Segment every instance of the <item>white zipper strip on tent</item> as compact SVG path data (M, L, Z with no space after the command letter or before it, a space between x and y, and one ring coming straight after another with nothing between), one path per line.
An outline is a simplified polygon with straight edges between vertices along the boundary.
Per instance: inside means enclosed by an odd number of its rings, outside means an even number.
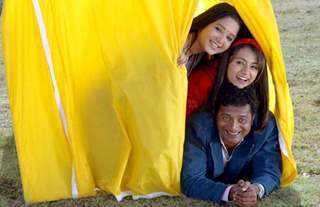
M175 196L171 194L166 192L157 192L151 193L144 195L135 195L130 191L123 191L125 192L121 192L118 196L117 194L115 197L118 202L121 202L124 198L128 196L132 196L133 201L134 200L145 199L151 199L163 196L167 196L171 197Z
M68 130L66 118L64 110L62 104L60 95L55 76L51 53L48 41L47 34L40 7L39 2L38 0L33 0L33 4L40 32L42 44L43 46L46 58L49 68L52 83L54 91L56 103L59 111L61 121L63 125L65 137L69 143L68 133ZM72 164L72 184L71 182L72 190L72 197L77 199L78 195L78 190L77 186L75 173L74 164Z
M286 146L285 142L280 130L278 122L275 123L277 123L278 133L278 138L281 152L287 157L289 157L288 150Z

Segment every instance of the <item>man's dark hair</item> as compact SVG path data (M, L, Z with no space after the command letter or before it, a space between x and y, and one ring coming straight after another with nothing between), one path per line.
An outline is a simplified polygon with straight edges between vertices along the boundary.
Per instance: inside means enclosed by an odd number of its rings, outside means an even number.
M259 104L256 93L255 89L252 87L247 87L243 89L240 89L233 85L233 84L226 82L221 87L217 96L217 97L214 109L214 113L215 117L217 115L221 105L224 106L244 106L248 104L253 115L257 112Z

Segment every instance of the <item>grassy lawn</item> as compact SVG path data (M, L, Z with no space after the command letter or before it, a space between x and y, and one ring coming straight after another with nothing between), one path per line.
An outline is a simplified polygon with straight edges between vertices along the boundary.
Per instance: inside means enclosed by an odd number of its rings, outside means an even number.
M320 129L318 126L320 122L320 92L320 80L320 12L320 4L319 0L272 0L277 17L287 72L287 76L294 106L295 116L295 133L293 147L294 154L298 165L299 177L290 187L277 191L261 202L260 201L259 206L311 206L320 207ZM7 91L4 76L4 69L2 55L0 57L0 207L5 206L24 206L25 204L23 199L15 148L8 103ZM209 202L199 201L182 197L173 197L175 198L164 197L148 200L133 201L129 198L120 203L117 202L113 196L101 193L97 197L75 200L67 200L29 205L37 207L44 206L117 206L143 207L152 206L156 207L191 206L200 207L217 206Z

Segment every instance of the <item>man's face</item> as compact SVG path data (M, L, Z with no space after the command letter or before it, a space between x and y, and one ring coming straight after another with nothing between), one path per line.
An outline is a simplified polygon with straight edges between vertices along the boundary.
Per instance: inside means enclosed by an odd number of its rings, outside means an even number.
M232 105L225 106L221 105L217 117L217 126L219 134L225 145L227 149L231 149L234 147L250 132L253 120L253 117L249 106L248 104L244 106L230 106Z

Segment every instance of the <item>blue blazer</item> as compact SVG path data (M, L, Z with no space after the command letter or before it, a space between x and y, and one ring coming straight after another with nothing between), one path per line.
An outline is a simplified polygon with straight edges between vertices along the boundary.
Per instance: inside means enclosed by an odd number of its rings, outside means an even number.
M183 166L181 174L181 187L182 191L186 196L198 199L220 202L224 192L228 185L237 183L241 179L248 180L252 183L258 183L262 184L265 190L265 195L279 187L281 174L281 159L278 141L278 131L274 117L270 116L267 125L263 131L259 133L252 130L234 150L231 158L225 167L223 165L222 147L216 126L211 113L205 112L201 112L193 115L187 124L186 133L186 138L184 147Z

